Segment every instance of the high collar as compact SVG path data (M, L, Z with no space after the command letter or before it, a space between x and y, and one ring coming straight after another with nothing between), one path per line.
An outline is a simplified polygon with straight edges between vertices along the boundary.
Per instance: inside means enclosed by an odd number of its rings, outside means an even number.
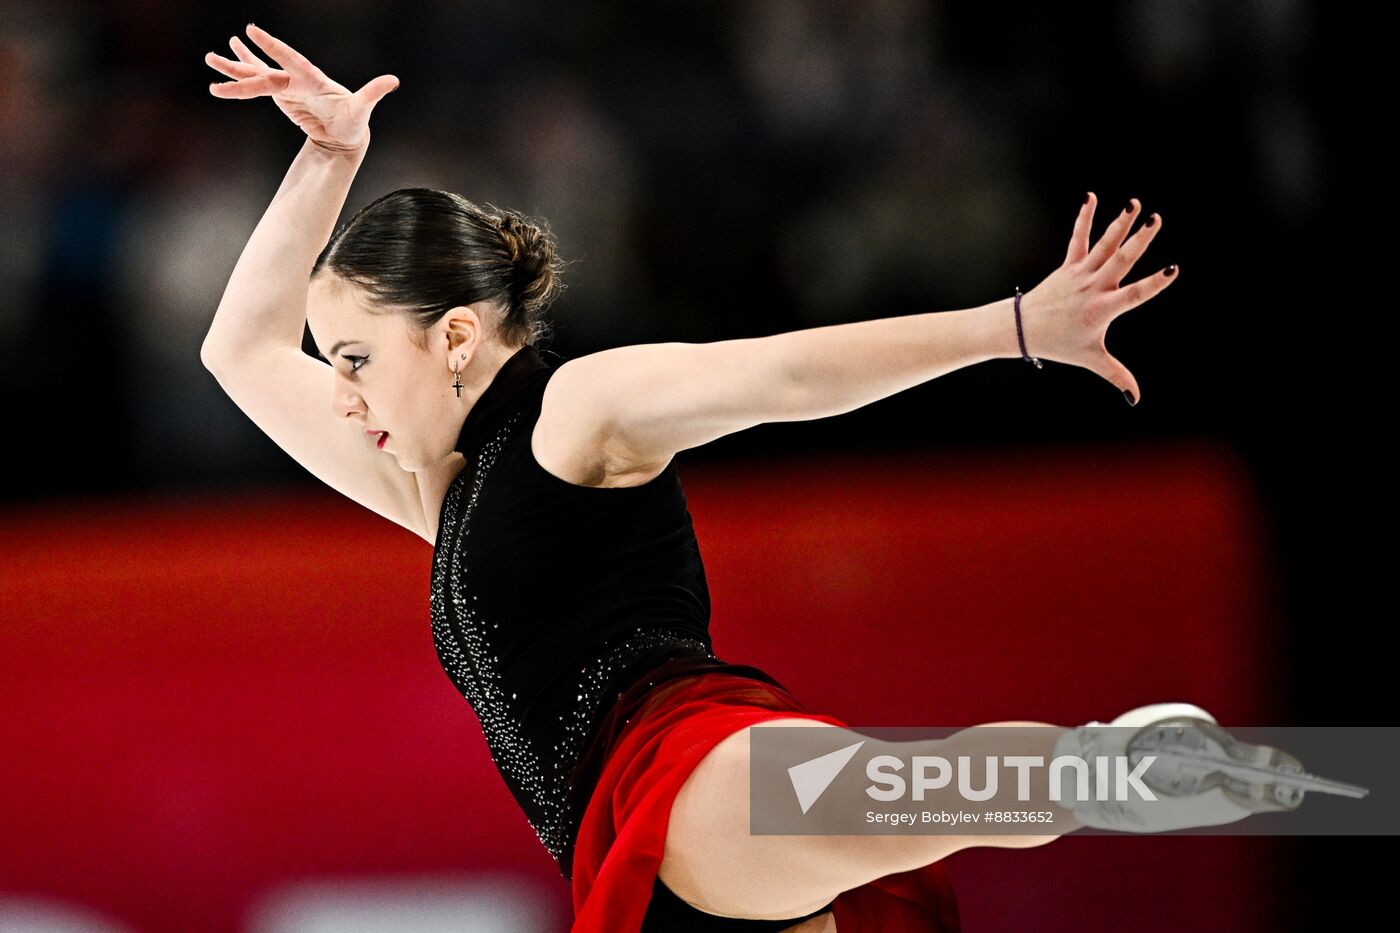
M562 357L550 350L539 351L532 345L526 344L515 352L499 369L483 393L472 406L462 426L455 449L465 454L476 446L506 405L524 389L541 373L554 368ZM547 360L546 355L554 361Z

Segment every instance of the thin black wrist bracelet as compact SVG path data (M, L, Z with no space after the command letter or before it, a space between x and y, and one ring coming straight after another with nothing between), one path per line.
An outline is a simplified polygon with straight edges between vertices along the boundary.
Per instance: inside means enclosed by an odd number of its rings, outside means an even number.
M1014 307L1018 341L1023 359L1034 364L1038 368L1043 368L1041 361L1037 358L1029 355L1026 349L1022 328L1020 304L1022 296L1019 286L1016 286L1015 302Z

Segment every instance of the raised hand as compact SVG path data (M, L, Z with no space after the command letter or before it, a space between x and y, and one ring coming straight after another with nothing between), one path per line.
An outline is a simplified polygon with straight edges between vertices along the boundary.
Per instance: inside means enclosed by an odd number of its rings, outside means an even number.
M282 111L317 145L329 151L343 152L356 150L367 142L369 135L369 117L376 103L400 85L396 76L386 75L373 79L355 93L332 80L296 50L253 24L247 24L248 35L258 48L282 68L278 69L266 65L237 36L230 38L230 46L237 57L236 61L209 52L204 60L212 67L235 81L210 84L211 95L227 99L249 99L269 95Z
M1178 278L1175 264L1126 286L1119 285L1161 229L1161 216L1155 213L1129 238L1128 233L1142 205L1135 199L1112 222L1091 250L1089 240L1097 199L1091 192L1077 219L1063 265L1021 298L1022 326L1027 353L1038 358L1055 360L1089 369L1124 391L1133 405L1141 398L1137 381L1129 370L1106 349L1105 336L1108 325L1124 312L1146 302Z

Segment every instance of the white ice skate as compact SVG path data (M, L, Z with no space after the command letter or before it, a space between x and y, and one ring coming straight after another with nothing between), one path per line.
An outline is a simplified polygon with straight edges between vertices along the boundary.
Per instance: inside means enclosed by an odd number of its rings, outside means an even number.
M1182 701L1147 705L1122 714L1107 725L1096 720L1066 732L1055 746L1054 756L1073 755L1088 761L1090 798L1096 798L1098 757L1125 756L1127 773L1134 771L1145 756L1155 756L1140 779L1158 799L1147 800L1131 787L1126 799L1117 799L1116 779L1108 782L1110 800L1076 800L1072 768L1065 770L1064 802L1083 825L1104 829L1146 833L1229 823L1258 812L1296 809L1308 790L1361 798L1368 789L1306 774L1297 758L1270 746L1248 744L1234 739L1202 708Z

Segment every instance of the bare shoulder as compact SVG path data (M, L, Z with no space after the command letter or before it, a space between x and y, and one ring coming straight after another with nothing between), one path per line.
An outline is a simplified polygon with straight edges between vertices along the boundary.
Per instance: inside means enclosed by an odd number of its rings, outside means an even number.
M547 472L573 485L612 488L642 485L659 475L671 461L639 463L630 458L611 430L609 385L598 353L562 363L547 384L541 403L541 411L531 439L531 450L536 460Z
M541 411L530 440L531 454L545 471L567 483L583 487L619 488L643 485L661 474L671 461L639 465L630 460L609 429L607 381L598 375L602 367L595 354L563 362L551 378L542 397ZM416 474L427 520L425 539L435 545L442 504L450 485L466 465L466 458L455 450L439 464Z

